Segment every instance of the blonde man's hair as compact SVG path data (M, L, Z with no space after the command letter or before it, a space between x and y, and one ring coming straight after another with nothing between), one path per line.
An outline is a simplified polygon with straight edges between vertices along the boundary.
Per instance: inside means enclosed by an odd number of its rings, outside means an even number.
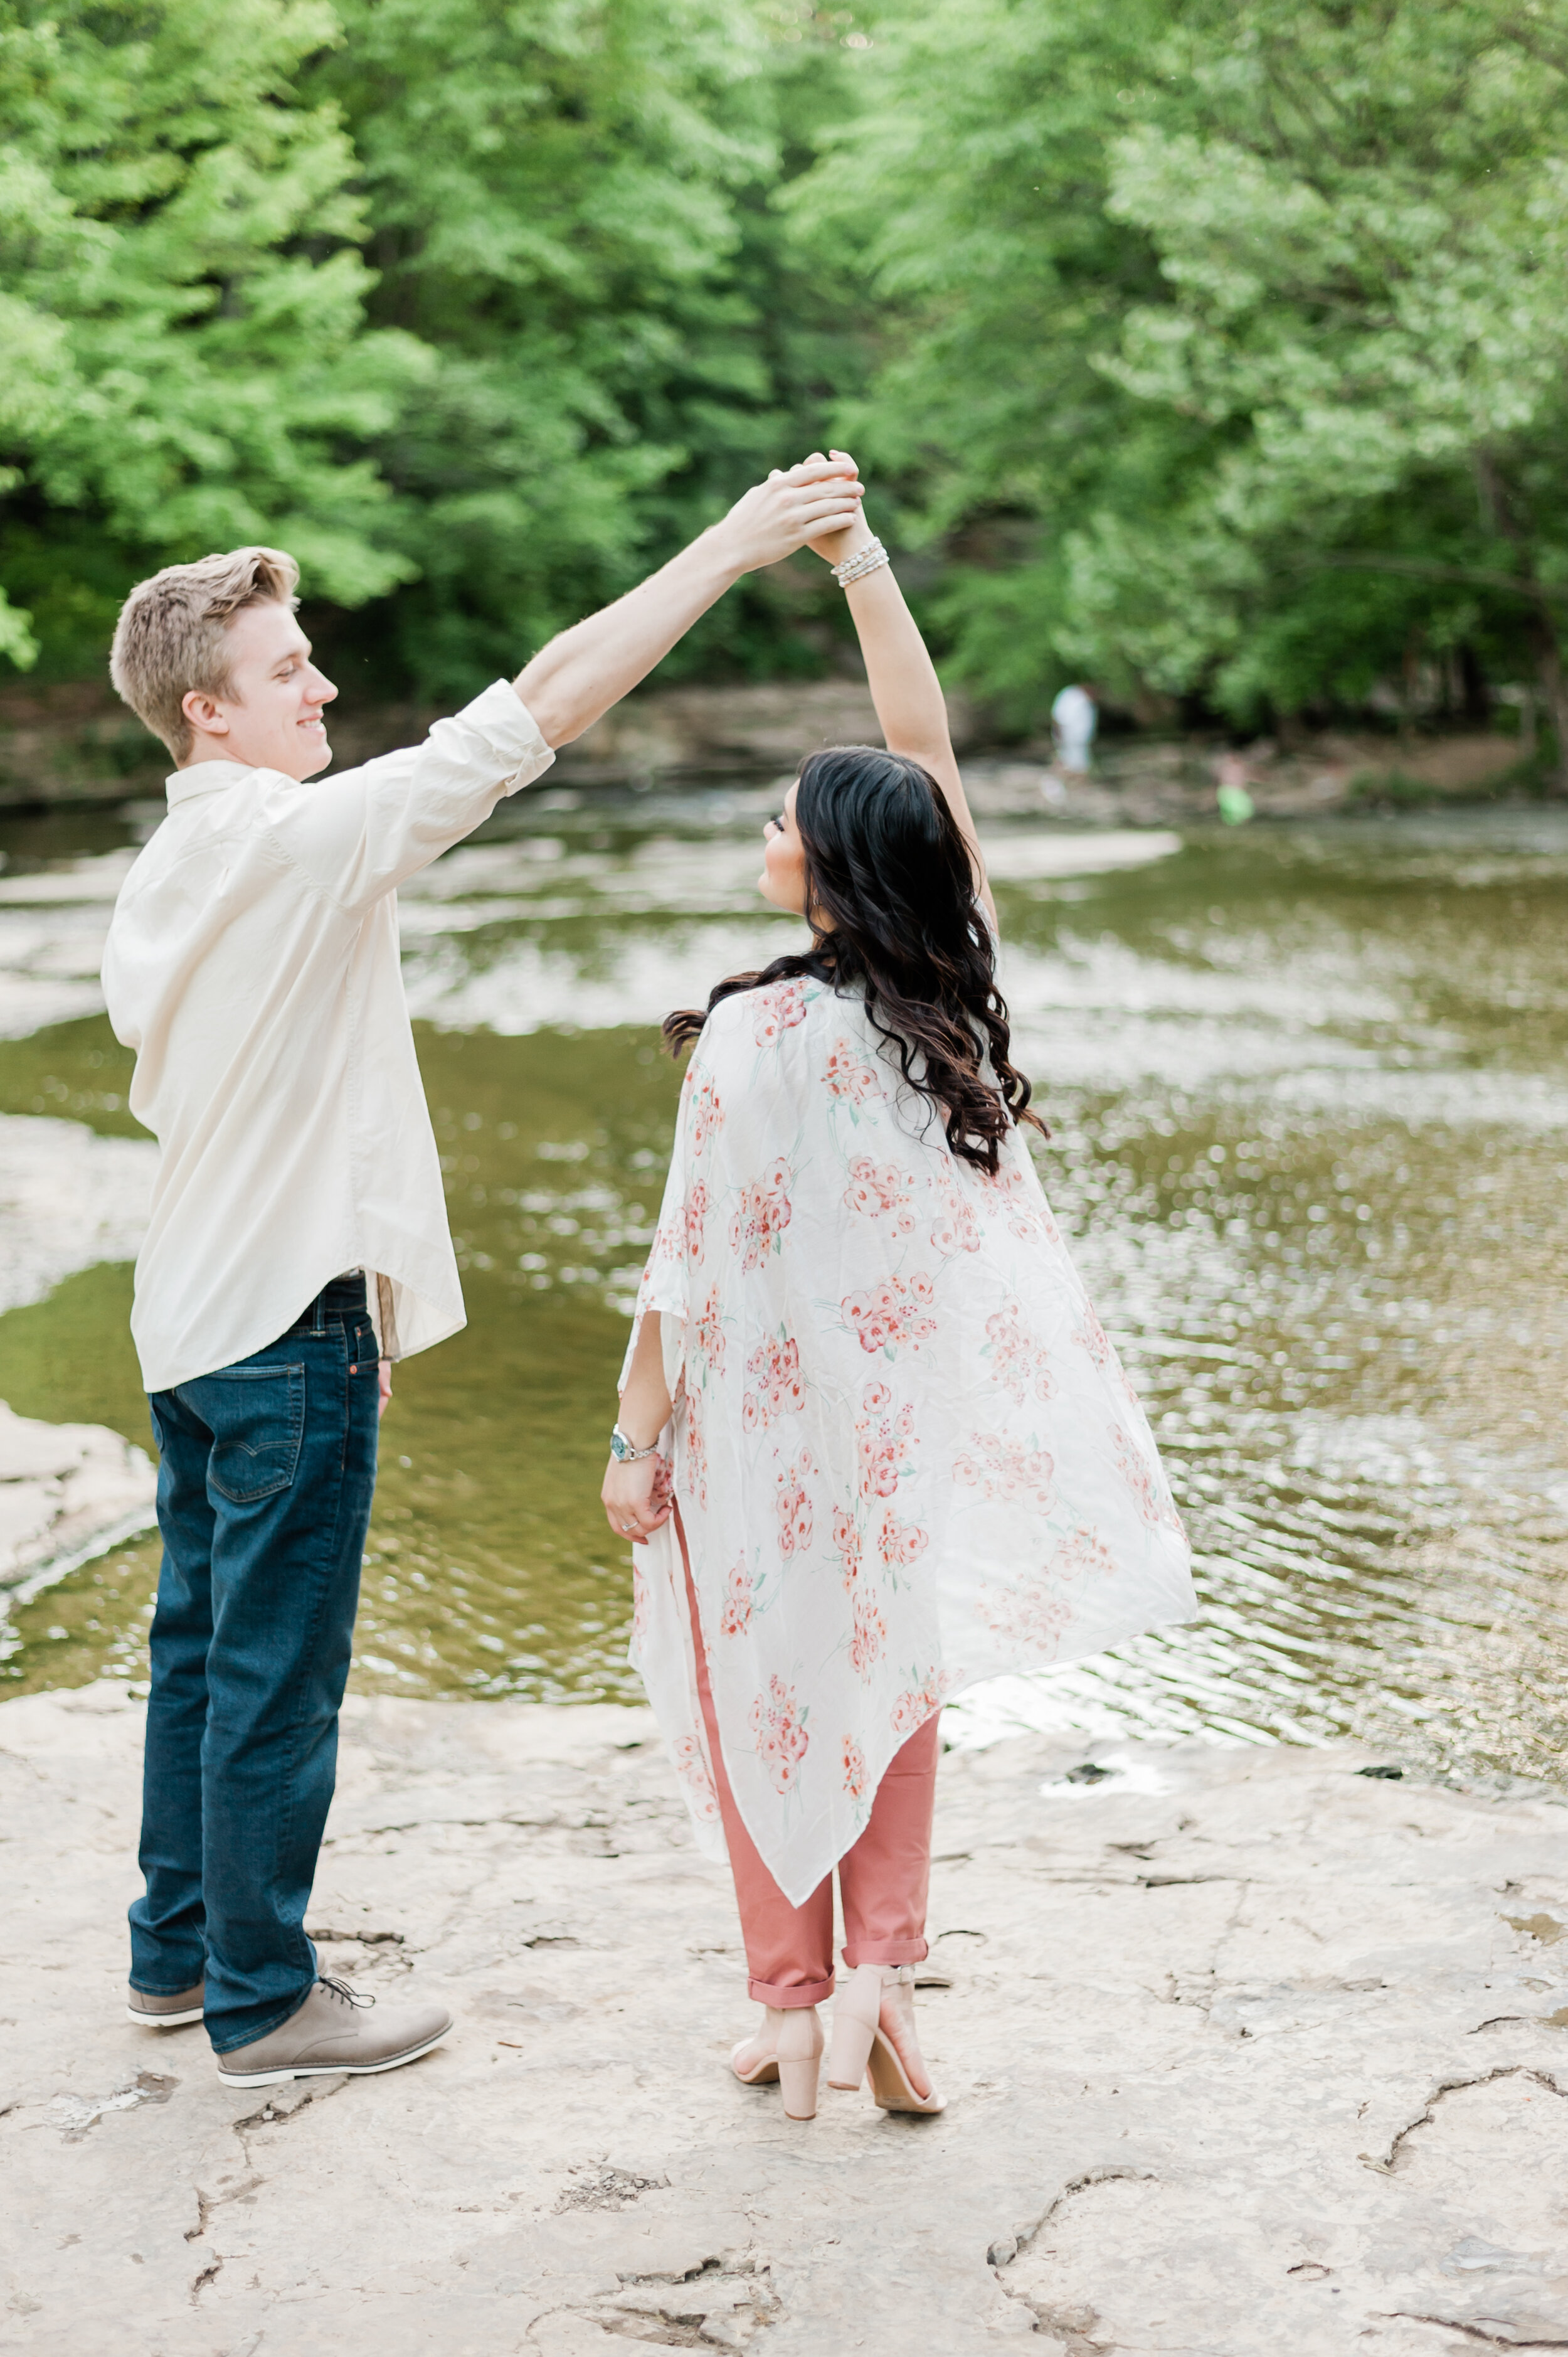
M262 546L250 546L163 569L134 588L119 613L109 666L113 687L150 731L164 741L177 764L186 761L193 747L193 732L183 708L184 696L194 690L219 698L233 694L227 627L234 614L250 606L270 601L297 607L298 565L285 553Z

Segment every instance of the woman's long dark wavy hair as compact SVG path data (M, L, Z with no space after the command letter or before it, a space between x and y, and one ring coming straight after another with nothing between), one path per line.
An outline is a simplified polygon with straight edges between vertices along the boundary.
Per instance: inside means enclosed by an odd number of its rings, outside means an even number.
M732 975L714 987L705 1010L679 1010L664 1019L663 1037L672 1054L693 1042L714 1007L730 996L789 978L808 977L864 995L872 1025L897 1055L903 1080L940 1117L952 1154L994 1176L1002 1142L1017 1121L1046 1129L1029 1107L1030 1084L1011 1064L1008 1011L995 983L993 941L978 899L970 854L931 774L912 759L871 748L846 746L810 755L800 770L795 816L804 848L806 902L814 939L808 952L780 956L758 971ZM994 1081L982 1071L986 1049Z

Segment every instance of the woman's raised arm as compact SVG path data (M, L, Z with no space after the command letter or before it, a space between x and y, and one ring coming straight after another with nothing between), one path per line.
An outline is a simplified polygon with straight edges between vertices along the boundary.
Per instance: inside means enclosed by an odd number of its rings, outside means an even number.
M859 640L878 720L888 749L918 759L936 781L970 850L981 892L994 925L995 913L986 879L984 861L950 740L945 701L930 656L890 565L883 565L848 584L845 593ZM808 544L831 565L839 565L874 543L875 535L862 511L846 530L812 539ZM834 451L831 457L849 465L848 454Z

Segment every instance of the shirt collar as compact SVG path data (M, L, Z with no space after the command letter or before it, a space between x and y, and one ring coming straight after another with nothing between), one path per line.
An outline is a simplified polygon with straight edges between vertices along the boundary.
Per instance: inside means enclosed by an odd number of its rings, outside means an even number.
M224 791L256 774L252 766L227 760L209 760L174 773L165 780L169 807L197 797Z

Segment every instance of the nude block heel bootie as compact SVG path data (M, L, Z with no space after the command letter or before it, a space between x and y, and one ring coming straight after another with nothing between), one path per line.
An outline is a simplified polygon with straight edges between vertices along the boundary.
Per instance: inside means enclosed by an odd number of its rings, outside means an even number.
M767 2008L764 2028L756 2038L740 2042L732 2051L731 2063L736 2076L747 2084L780 2083L785 2116L804 2122L816 2116L818 2083L824 2040L815 2007L786 2008Z
M913 1968L868 1964L858 1967L835 1996L828 2076L831 2087L853 2091L868 2076L875 2101L884 2110L924 2114L941 2113L946 2104L934 2089L923 2095L917 2091L917 2079L930 2086L916 2033L913 2001Z

